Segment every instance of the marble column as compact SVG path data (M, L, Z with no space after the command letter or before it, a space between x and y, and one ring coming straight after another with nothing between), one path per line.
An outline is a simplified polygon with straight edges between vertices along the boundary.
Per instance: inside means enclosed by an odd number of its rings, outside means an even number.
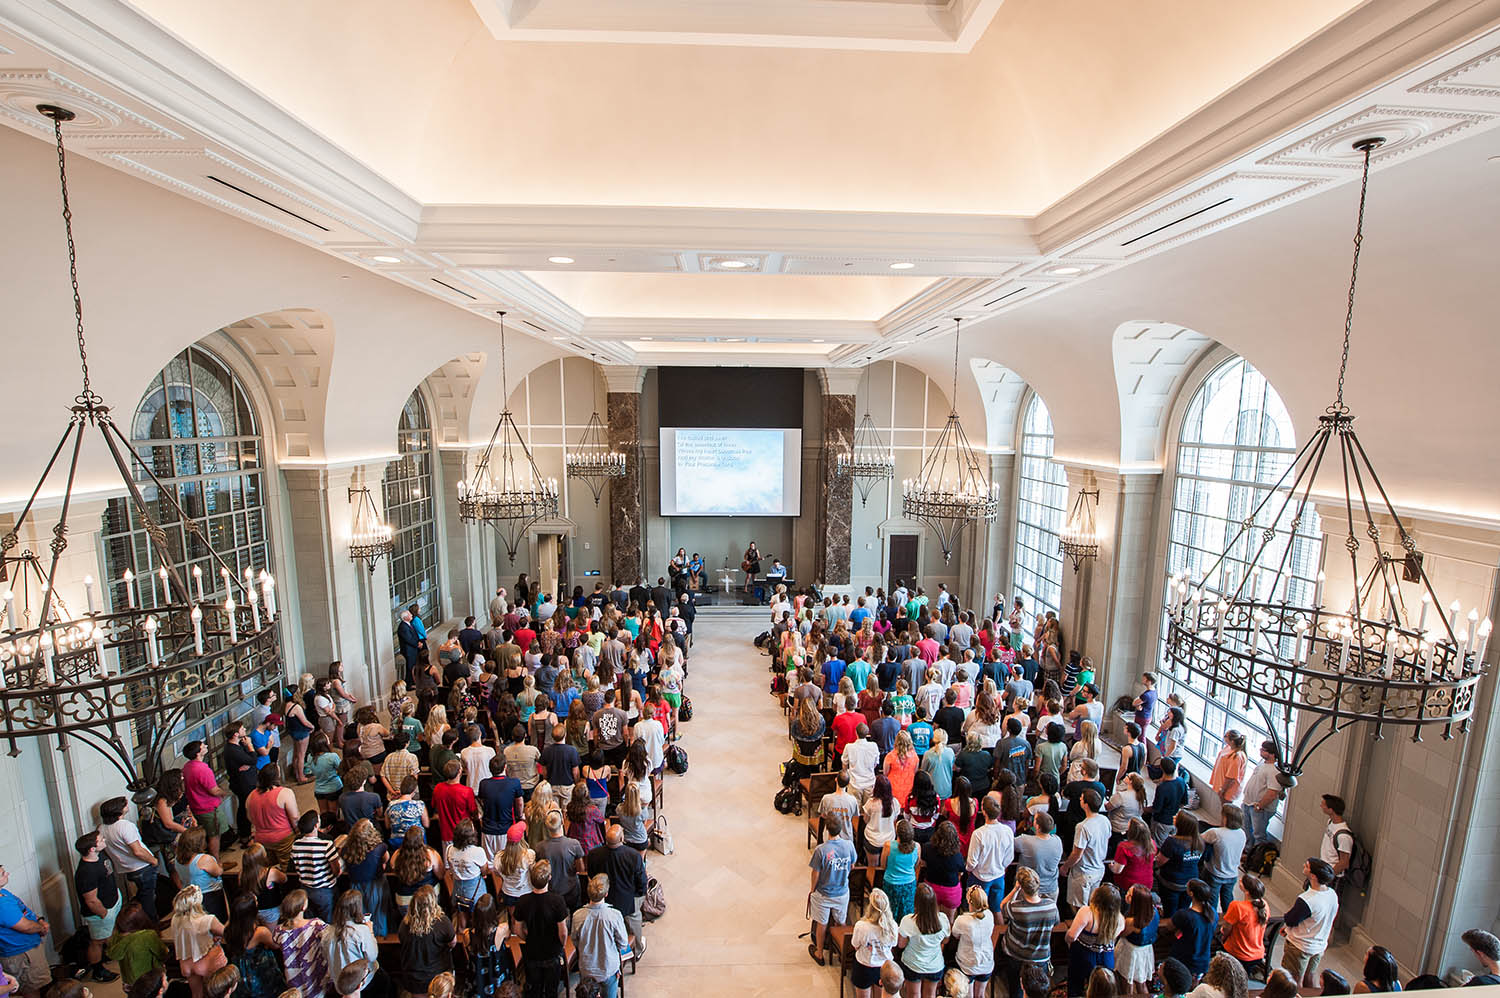
M607 388L607 422L610 447L626 454L626 472L623 478L610 480L609 487L610 526L610 566L612 579L630 584L642 573L642 524L644 512L642 472L640 452L640 408L645 369L631 366L605 366L603 370Z
M850 581L853 505L853 483L849 477L837 475L837 454L853 446L856 404L855 394L861 370L825 369L819 373L823 391L823 423L822 472L819 489L819 520L822 529L817 551L817 580L826 585L846 586Z

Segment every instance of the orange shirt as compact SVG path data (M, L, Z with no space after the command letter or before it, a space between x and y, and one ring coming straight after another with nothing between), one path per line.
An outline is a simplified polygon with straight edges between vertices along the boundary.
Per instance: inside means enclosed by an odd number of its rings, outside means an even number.
M1239 899L1229 905L1222 919L1224 929L1223 946L1226 951L1243 962L1259 961L1265 957L1265 945L1264 941L1266 922L1257 914L1252 902L1246 899Z
M1230 781L1234 781L1235 787L1234 795L1222 803L1236 803L1242 794L1248 767L1248 761L1243 753L1224 749L1217 758L1210 777L1210 785L1217 794L1224 798L1224 790Z
M918 766L918 757L915 752L909 753L904 762L899 758L896 750L892 749L884 758L884 771L891 784L893 799L903 802L910 796Z

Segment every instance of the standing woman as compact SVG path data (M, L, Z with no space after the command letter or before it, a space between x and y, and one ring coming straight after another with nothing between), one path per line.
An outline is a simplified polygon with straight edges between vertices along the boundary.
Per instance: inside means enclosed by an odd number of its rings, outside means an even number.
M1107 800L1106 813L1111 825L1111 845L1117 845L1125 836L1131 820L1143 818L1147 807L1147 797L1143 778L1139 773L1123 774L1116 784L1115 793Z
M1146 764L1146 750L1141 729L1134 721L1125 724L1126 741L1120 748L1120 758L1118 773L1122 777L1128 774L1144 773Z
M207 850L207 838L203 827L195 826L187 829L178 836L173 858L173 874L183 887L192 886L199 890L204 911L223 922L228 920L228 908L222 879L223 870L219 863Z
M894 838L896 825L900 812L893 799L889 781L884 774L876 773L873 789L863 808L865 823L863 832L864 852L868 864L872 866L878 865L884 849Z
M947 732L941 728L935 728L929 750L921 757L920 770L929 775L938 798L945 800L951 797L953 792L953 769L955 758L953 750L947 746Z
M1362 971L1362 979L1354 985L1352 990L1354 994L1373 993L1398 992L1402 989L1398 976L1399 967L1394 957L1384 946L1371 946L1367 951ZM1228 998L1242 998L1242 995L1233 995ZM1211 964L1210 975L1214 971Z
M923 845L921 849L923 884L931 888L939 908L951 923L962 900L961 882L965 868L965 857L953 824L945 821L938 825L929 842Z
M337 713L331 689L331 682L327 677L315 680L313 696L314 713L317 725L328 737L331 744L342 746L343 740L343 728Z
M872 989L878 986L881 968L889 961L893 960L893 949L898 940L898 930L896 921L892 914L890 902L885 892L877 888L870 891L863 914L852 930L851 943L855 957L851 972L851 978L856 998L871 998Z
M1221 916L1217 931L1224 950L1244 964L1248 974L1254 968L1255 976L1262 977L1266 958L1265 930L1268 919L1268 907L1265 900L1265 886L1259 878L1247 872L1240 877L1239 885L1244 896L1232 902ZM1375 990L1399 990L1399 984L1394 988L1386 987Z
M358 702L356 697L349 692L345 686L341 660L333 660L328 667L329 692L334 702L334 709L339 721L341 735L350 722L354 704Z
M509 935L509 926L506 909L490 894L479 898L471 915L470 926L460 935L468 958L470 993L476 998L494 998L500 985L509 977L511 969L509 953L506 941Z
M912 791L903 810L905 817L912 823L915 837L919 843L924 844L930 840L939 821L941 801L935 791L930 774L919 770L915 775Z
M300 989L304 995L321 995L329 982L327 958L322 942L322 934L327 925L320 919L306 917L308 897L304 890L297 889L288 894L282 905L279 921L274 934L280 948L288 987Z
M254 896L243 894L235 898L224 936L224 947L228 961L240 973L240 983L234 994L242 998L277 998L286 987L280 952L270 928L259 919Z
M370 819L364 818L357 821L343 841L340 851L341 866L350 879L350 886L362 897L362 910L370 915L374 936L383 937L387 929L387 892L383 873L387 848L383 837Z
M314 796L320 813L335 813L338 809L338 799L343 790L343 782L339 772L342 761L341 754L332 750L327 735L319 729L311 738L311 758L308 766L314 785Z
M438 874L442 868L441 858L435 850L426 845L423 828L418 824L407 828L402 844L389 858L391 892L394 898L398 913L404 914L413 896L420 888L433 886L438 883Z
M872 671L867 680L864 689L859 692L857 701L859 710L864 716L866 724L872 727L880 717L880 708L885 696L879 685L878 677Z
M996 921L989 907L987 892L981 886L970 886L965 896L968 909L953 922L953 935L957 940L956 965L969 980L972 988L970 998L984 998L988 981L994 970Z
M1112 860L1107 864L1114 877L1114 882L1119 890L1126 892L1132 887L1138 885L1150 893L1153 881L1153 870L1156 853L1155 844L1148 827L1140 817L1133 817L1128 820L1124 834L1117 846Z
M745 591L749 592L756 576L761 572L761 555L757 547L756 542L752 540L745 552L741 567L746 573Z
M472 820L464 819L454 828L453 840L448 846L444 864L448 893L458 913L458 925L463 926L466 913L472 909L478 898L488 893L487 877L493 872L485 852L479 844L479 834Z
M1149 987L1155 968L1154 944L1158 935L1159 917L1149 884L1136 884L1129 887L1125 899L1125 923L1123 932L1115 948L1115 971L1124 985L1124 993L1142 995L1149 994Z
M949 935L950 921L940 910L931 886L922 883L916 890L914 911L901 919L898 926L898 944L904 948L900 962L907 974L902 993L905 998L935 998L938 984L944 972L943 941Z
M327 955L329 977L336 983L347 966L365 960L367 967L361 990L371 987L378 965L378 944L370 923L366 917L360 893L351 889L342 893L333 907L332 918L323 933L322 942Z
M1188 885L1198 878L1200 862L1204 851L1204 843L1199 833L1197 820L1180 810L1174 819L1174 834L1163 842L1156 858L1158 888L1163 916L1170 917L1187 904Z
M355 715L357 723L357 743L359 755L377 769L383 762L387 754L386 741L391 738L391 731L379 722L378 715L374 706L366 705L358 710Z
M178 959L180 972L187 980L194 998L202 998L207 978L216 971L227 965L227 959L218 941L224 936L225 927L218 919L204 910L202 894L197 887L189 885L183 888L174 899L169 934Z
M452 950L456 937L453 924L442 911L435 888L425 885L414 894L405 919L398 930L399 952L397 982L402 989L412 996L425 995L434 977L453 969Z
M906 730L897 732L893 748L887 753L882 765L884 773L890 781L893 795L898 802L908 801L914 785L917 771L918 759L911 737ZM809 702L805 702L803 710L816 712ZM818 713L818 720L821 726L822 718Z
M276 863L284 868L289 864L296 826L300 818L299 806L294 793L283 785L279 767L267 765L259 771L257 788L247 798L246 809L251 821L254 839L265 847Z
M281 869L271 864L271 859L265 847L257 842L253 842L243 851L238 879L238 897L250 897L253 901L257 916L267 925L274 925L279 917L280 906L286 894L287 876Z
M500 879L500 891L506 910L513 909L520 899L530 892L529 873L535 861L535 853L528 845L526 839L527 828L524 822L516 822L511 825L507 832L506 846L495 862L495 871Z
M1103 885L1095 888L1086 907L1079 909L1067 933L1069 943L1068 976L1068 996L1084 995L1088 980L1095 968L1114 969L1116 941L1124 929L1120 895L1113 885Z
M1185 716L1181 706L1169 706L1159 724L1156 744L1162 758L1169 758L1180 764L1183 751L1183 745L1186 734Z
M913 909L916 884L916 867L921 853L915 841L910 823L902 818L897 822L894 840L886 844L882 851L879 864L883 870L881 885L889 900L893 915L898 920Z
M294 750L291 762L291 774L293 782L299 785L308 782L304 777L304 765L308 748L308 740L314 729L314 725L309 719L306 707L313 689L313 676L304 673L299 682L298 692L286 702L286 718L285 722L287 735L293 740Z
M817 771L824 761L824 736L826 725L824 718L811 699L805 699L796 715L789 723L789 735L793 742L793 765L789 767L787 785L794 785L797 779ZM897 801L904 801L911 788L911 779L905 782L904 793L896 793ZM915 757L913 752L910 769L915 771ZM893 780L893 794L897 788ZM910 738L906 742L910 747Z
M944 801L944 819L953 824L958 835L962 852L967 855L970 841L976 825L978 808L971 793L970 780L964 776L958 776L954 781L953 795Z

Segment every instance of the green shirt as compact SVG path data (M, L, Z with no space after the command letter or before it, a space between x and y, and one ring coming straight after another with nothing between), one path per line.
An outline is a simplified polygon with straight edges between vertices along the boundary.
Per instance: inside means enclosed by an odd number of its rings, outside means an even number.
M157 932L151 929L143 929L129 934L115 933L108 942L107 956L119 963L121 977L127 987L151 970L164 966L166 951L165 945Z
M413 717L407 717L402 722L402 727L408 738L408 750L415 754L419 752L420 741L419 736L423 730L423 725Z
M430 754L431 770L436 780L441 781L445 780L444 771L446 766L446 762L450 759L461 762L458 755L446 747L433 748Z

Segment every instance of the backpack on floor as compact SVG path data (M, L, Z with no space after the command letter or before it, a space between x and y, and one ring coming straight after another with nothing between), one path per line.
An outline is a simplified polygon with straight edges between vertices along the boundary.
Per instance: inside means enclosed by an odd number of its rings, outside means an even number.
M680 745L672 744L665 751L665 763L670 770L679 775L686 773L689 766L687 753Z
M770 687L770 691L772 695L777 695L788 692L788 682L785 672L777 669L772 676Z
M658 814L654 820L650 835L651 846L663 855L671 855L674 851L674 844L668 823L665 815Z
M785 786L775 795L774 806L777 811L783 814L800 816L802 812L802 800L800 788L794 784Z
M1279 844L1273 841L1264 841L1256 844L1250 851L1246 861L1246 870L1260 877L1267 877L1271 875L1279 858Z
M688 722L692 720L693 712L691 699L685 696L683 696L678 712L678 722Z
M666 910L666 904L664 892L660 881L651 876L648 880L647 890L641 901L640 908L642 919L646 921L653 921L663 916Z

